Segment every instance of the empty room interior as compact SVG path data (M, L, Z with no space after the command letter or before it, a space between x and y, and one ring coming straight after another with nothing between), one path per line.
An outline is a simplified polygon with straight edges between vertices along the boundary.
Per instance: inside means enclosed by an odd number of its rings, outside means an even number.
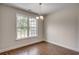
M0 3L0 55L78 55L79 53L79 4L77 3Z

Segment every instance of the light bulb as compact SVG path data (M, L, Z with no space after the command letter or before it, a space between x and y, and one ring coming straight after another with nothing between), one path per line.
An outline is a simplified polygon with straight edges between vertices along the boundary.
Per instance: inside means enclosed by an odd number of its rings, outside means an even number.
M37 19L39 19L38 15L36 18Z
M43 20L45 18L43 16L39 16L41 17L39 18Z

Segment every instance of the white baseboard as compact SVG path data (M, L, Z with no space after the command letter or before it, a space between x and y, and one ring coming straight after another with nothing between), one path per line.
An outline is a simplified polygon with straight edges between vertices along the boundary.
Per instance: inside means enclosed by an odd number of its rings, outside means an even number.
M53 44L66 48L70 50L72 50L76 52L79 52L78 50L72 48L66 47L63 45L50 41L46 40L46 42L48 42L52 44Z
M0 50L0 53L7 51L14 49L21 47L30 45L36 43L44 41L45 40L39 40L41 41L36 41L28 44L22 45L20 45L16 46L3 49ZM57 45L68 49L71 50L78 52L79 52L79 51L66 47L65 47L60 44L53 42L46 40L46 42L50 42L49 43Z
M33 44L44 41L42 40L38 41L32 42L31 43L22 45L15 46L13 48L13 46L8 48L2 49L1 48L0 53L11 50L18 48L25 46L27 46Z

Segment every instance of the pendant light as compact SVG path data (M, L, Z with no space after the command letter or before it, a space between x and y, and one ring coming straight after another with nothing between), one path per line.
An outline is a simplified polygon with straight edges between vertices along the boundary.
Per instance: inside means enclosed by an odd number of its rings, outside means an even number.
M39 3L40 11L39 16L36 17L36 19L40 19L43 20L44 18L41 14L42 3Z

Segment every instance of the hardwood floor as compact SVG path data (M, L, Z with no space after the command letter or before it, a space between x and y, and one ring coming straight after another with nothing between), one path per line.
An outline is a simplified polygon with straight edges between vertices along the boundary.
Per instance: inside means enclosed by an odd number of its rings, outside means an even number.
M45 42L41 42L36 44L35 44L24 47L16 49L2 53L0 55L78 55L79 53L65 48L52 44Z

